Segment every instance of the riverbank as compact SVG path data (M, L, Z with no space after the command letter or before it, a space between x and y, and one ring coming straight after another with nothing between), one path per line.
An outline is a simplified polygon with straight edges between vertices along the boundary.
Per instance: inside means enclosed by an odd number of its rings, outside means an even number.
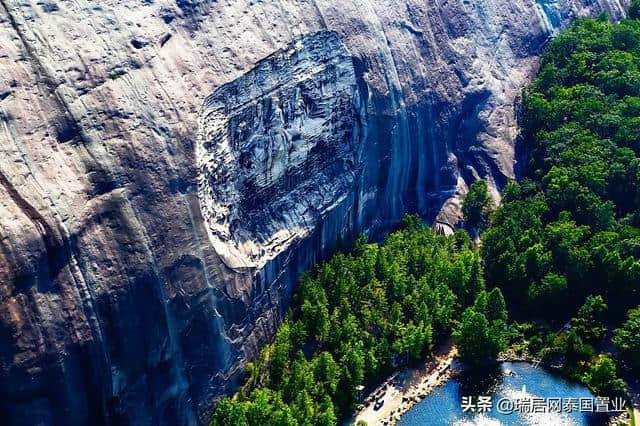
M419 367L405 369L394 374L365 398L362 409L355 415L355 422L364 421L369 425L394 425L400 418L404 414L436 388L452 378L457 372L451 366L458 353L457 348L451 339L438 350L435 355Z

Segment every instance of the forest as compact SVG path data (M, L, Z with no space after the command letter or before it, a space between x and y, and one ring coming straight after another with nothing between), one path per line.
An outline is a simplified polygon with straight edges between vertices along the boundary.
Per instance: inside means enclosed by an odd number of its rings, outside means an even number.
M492 323L499 335L505 335L505 306L499 290L485 294L480 255L465 231L460 230L452 237L437 236L415 216L407 216L404 221L402 229L390 235L382 245L368 243L362 236L349 253L339 253L310 273L302 277L293 307L278 330L273 343L267 346L256 361L248 365L248 381L233 399L224 399L217 405L213 425L321 424L331 425L352 413L358 400L358 386L370 388L396 369L429 356L434 345L450 335L454 323L464 308L483 297L485 309L496 311L502 320Z
M604 16L579 21L549 44L542 58L538 76L524 92L520 113L521 139L528 152L523 178L509 183L502 189L501 205L493 206L484 180L475 181L463 202L464 225L474 238L461 228L448 238L434 233L415 216L407 216L401 229L389 235L381 245L360 238L349 252L339 253L301 278L295 299L272 343L247 368L247 381L234 396L218 402L212 425L333 425L353 413L361 389L370 390L393 371L429 357L434 346L453 335L459 347L461 360L472 370L491 362L506 349L556 367L601 395L626 395L629 378L640 376L640 19L640 2L634 0L627 19L615 25Z
M522 138L529 151L524 179L510 183L503 189L501 206L491 216L488 227L481 237L484 272L487 282L502 289L517 322L511 327L514 340L520 339L521 347L550 364L560 365L567 374L586 383L598 394L625 394L625 385L618 375L624 373L629 377L637 377L640 354L640 326L638 308L640 297L640 22L638 2L634 2L629 19L617 24L610 23L605 16L581 21L553 40L543 57L538 77L524 93L521 117ZM610 342L616 346L612 352Z

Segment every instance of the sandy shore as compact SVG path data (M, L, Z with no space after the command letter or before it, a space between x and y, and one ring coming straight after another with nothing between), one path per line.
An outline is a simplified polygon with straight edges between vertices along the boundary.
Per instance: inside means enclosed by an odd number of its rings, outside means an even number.
M391 376L380 386L368 395L363 403L364 407L356 414L355 422L363 420L369 425L392 425L416 403L423 399L434 389L449 380L455 373L451 367L452 362L457 355L457 349L451 339L437 351L436 355L419 367L403 370ZM383 401L382 405L375 409L376 401Z

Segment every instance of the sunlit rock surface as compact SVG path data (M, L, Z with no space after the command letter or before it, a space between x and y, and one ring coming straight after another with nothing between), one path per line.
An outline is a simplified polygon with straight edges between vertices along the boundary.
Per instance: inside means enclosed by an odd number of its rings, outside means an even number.
M352 58L335 32L319 32L301 38L260 62L254 69L233 82L222 86L206 99L202 119L200 140L196 149L196 156L200 169L200 204L209 228L213 246L226 264L234 268L247 267L260 268L295 243L315 230L319 222L353 191L353 184L361 166L359 159L359 118L360 100Z
M394 226L406 211L418 211L445 224L456 222L459 196L475 177L486 177L496 189L517 172L516 97L535 71L537 55L550 36L577 16L594 15L605 9L617 20L628 2L613 0L492 0L208 1L186 0L124 1L0 0L0 409L3 425L81 424L184 425L207 421L216 397L231 390L242 377L242 367L270 337L288 302L297 274L358 233L369 230L375 237ZM259 126L273 130L273 147L253 145L249 134L225 132L239 127L243 115L257 115L259 110L240 106L237 99L215 98L226 90L240 90L242 81L261 59L321 31L337 46L330 52L338 70L320 73L326 92L309 87L310 99L322 105L344 105L345 115L326 110L318 117L295 102L297 83L246 83L246 87L276 88L278 103L265 94L242 93L250 103L281 105L281 118L262 114L263 121L247 123L246 131L267 142ZM223 140L235 162L207 162L209 138ZM323 64L304 40L298 52L299 64ZM281 189L292 187L314 211L301 213ZM330 158L309 159L314 148L331 145L337 152ZM282 60L282 66L305 87L305 72ZM310 126L310 116L320 126L344 132L345 141ZM307 123L296 140L284 121ZM244 191L251 185L268 190L253 200ZM324 191L312 181L337 191L316 202L314 196ZM210 117L214 105L240 108ZM224 175L230 192L209 185ZM298 150L284 160L281 148ZM221 166L218 178L205 170ZM315 178L306 165L318 166ZM298 170L300 179L286 180Z

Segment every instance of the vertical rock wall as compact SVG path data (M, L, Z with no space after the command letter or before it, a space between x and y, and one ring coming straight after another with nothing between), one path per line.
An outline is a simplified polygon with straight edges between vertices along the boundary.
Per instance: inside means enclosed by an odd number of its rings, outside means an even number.
M593 15L605 9L615 19L622 17L627 0L458 0L349 0L182 0L126 1L0 0L0 403L0 416L6 424L93 424L170 425L193 424L206 420L215 398L236 386L245 363L273 333L300 270L330 252L342 235L392 227L405 211L417 210L445 221L455 221L457 195L476 176L486 177L497 187L514 174L515 100L535 69L537 55L550 36L577 16ZM202 104L211 91L246 74L260 60L305 35L327 30L334 33L352 60L354 83L326 86L356 94L353 115L358 118L352 146L336 155L347 168L339 174L338 198L327 201L320 215L312 215L307 234L260 266L251 255L245 263L226 263L211 233L211 217L198 195L197 135ZM239 189L266 181L229 175ZM295 103L283 116L298 121ZM257 204L238 207L255 214ZM273 242L271 230L259 239ZM355 148L357 161L348 165ZM323 118L319 125L333 126Z

